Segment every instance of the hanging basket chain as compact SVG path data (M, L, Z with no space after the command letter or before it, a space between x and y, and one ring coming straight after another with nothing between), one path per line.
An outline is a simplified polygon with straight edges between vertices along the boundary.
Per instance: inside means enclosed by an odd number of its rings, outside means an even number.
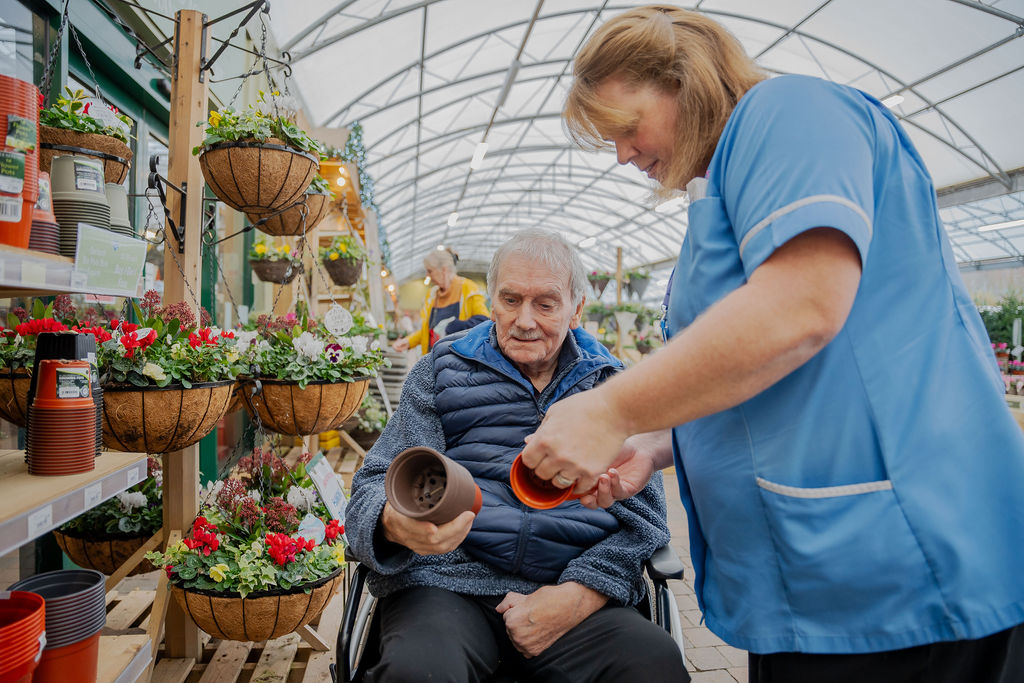
M86 53L80 41L78 33L73 24L69 24L69 31L71 36L74 40L86 66L92 80L97 98L102 101L106 101L102 94L98 80L89 61Z
M60 49L64 32L68 24L69 18L69 8L70 0L65 0L60 23L55 40L50 51L44 73L41 86L44 97L44 102L49 105L51 81L55 70L57 55Z

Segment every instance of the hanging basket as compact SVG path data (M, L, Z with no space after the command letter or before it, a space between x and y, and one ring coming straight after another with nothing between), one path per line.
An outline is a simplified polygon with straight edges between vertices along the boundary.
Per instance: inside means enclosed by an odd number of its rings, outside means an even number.
M343 258L339 258L333 261L326 259L322 260L324 267L327 271L335 285L342 286L350 286L356 284L359 280L362 273L363 260L351 261Z
M20 369L13 372L6 370L0 373L0 417L20 427L27 427L27 416L28 394L31 382L31 377L26 369Z
M53 158L57 156L72 155L91 157L100 160L104 165L105 182L119 184L123 183L128 174L133 154L129 146L114 137L40 125L39 130L40 149L39 171L50 173Z
M188 390L179 385L138 387L124 384L108 384L103 386L103 443L106 448L117 451L155 453L174 452L192 445L211 432L227 408L234 380L225 380L217 382L196 383Z
M299 201L311 182L318 168L318 159L313 155L286 145L280 139L270 138L265 142L250 140L219 143L205 148L198 158L204 177L217 197L232 208L243 212L264 214L282 209Z
M629 290L631 295L633 295L638 299L642 298L650 282L650 278L630 278L628 285Z
M171 583L171 591L178 604L201 629L217 639L241 641L265 641L290 633L311 622L320 615L341 581L342 566L330 575L314 582L290 589L251 593L244 598L236 593L209 590L185 589Z
M279 284L286 284L291 282L298 274L300 270L300 264L294 263L288 260L280 260L276 261L266 260L258 260L250 259L249 263L253 271L259 280Z
M596 293L596 298L600 298L605 290L610 280L606 279L601 280L595 279L590 279L589 281L592 287Z
M250 416L258 416L264 427L269 430L284 435L301 436L316 434L334 429L357 411L368 390L369 380L346 382L313 381L301 390L296 382L271 378L260 378L262 391L254 396L248 391L242 391L246 409Z
M225 411L225 415L231 414L242 409L244 403L242 397L241 392L244 385L242 381L236 380L232 388L228 405Z
M93 569L110 576L149 540L149 535L109 534L84 535L53 530L53 534L62 551L78 566L88 569ZM156 569L149 561L144 559L128 575L130 576L150 572Z
M272 236L301 236L319 224L327 214L330 208L331 198L329 194L310 194L306 193L295 205L255 226L257 230ZM267 214L251 213L246 215L254 225ZM305 223L302 222L305 213Z
M357 444L365 451L369 451L370 449L376 442L380 436L381 432L376 430L371 432L367 432L360 429L355 429L350 432L350 435Z
M652 344L647 341L637 341L635 345L638 352L642 355L646 355L650 353L653 349Z

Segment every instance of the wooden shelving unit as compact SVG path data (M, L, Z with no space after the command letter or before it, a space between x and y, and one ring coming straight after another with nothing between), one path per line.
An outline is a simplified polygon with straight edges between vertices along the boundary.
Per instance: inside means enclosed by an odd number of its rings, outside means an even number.
M97 678L97 683L134 683L144 677L148 671L151 660L151 642L148 635L132 635L101 636Z
M0 245L0 298L4 298L65 293L85 293L132 297L141 296L141 284L134 290L110 290L98 291L94 288L86 287L85 278L76 271L74 261L66 257L4 245Z
M0 556L44 534L139 482L147 477L146 454L107 452L96 459L96 468L89 473L61 476L39 476L29 475L22 450L0 450L0 478L4 492L0 499Z

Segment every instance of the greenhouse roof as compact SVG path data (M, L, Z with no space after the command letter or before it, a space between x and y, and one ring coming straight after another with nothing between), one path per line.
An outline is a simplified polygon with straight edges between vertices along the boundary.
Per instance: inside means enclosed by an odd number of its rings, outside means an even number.
M390 242L395 273L399 278L419 274L423 255L440 244L452 245L470 264L482 265L511 231L537 226L556 229L581 246L587 268L615 269L615 247L623 247L625 267L672 265L687 226L683 206L652 208L650 183L634 168L618 166L612 153L587 153L572 147L559 121L575 52L598 25L635 3L570 0L293 0L272 12L272 28L279 47L291 53L297 88L316 126L361 123L382 222ZM706 13L729 28L761 66L773 74L811 74L860 88L885 102L902 121L929 168L939 192L941 213L959 261L976 265L1015 263L1024 259L1024 20L1024 0L755 0L702 0L687 7ZM476 169L470 164L481 142L487 142L486 155Z

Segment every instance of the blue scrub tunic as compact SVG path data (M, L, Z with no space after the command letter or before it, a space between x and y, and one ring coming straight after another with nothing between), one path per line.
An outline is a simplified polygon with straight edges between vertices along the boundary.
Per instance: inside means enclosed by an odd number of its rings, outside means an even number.
M688 514L697 596L708 626L727 643L755 652L858 653L898 649L936 641L979 638L1024 621L1024 437L1005 405L1001 380L983 325L965 289L941 223L930 177L907 135L882 104L858 90L810 77L783 76L758 84L743 97L726 125L709 167L706 197L693 202L669 300L668 333L676 332L741 284L775 249L803 231L823 226L839 229L854 241L862 261L862 280L848 319L840 333L805 365L742 405L675 428L673 436L681 492Z

